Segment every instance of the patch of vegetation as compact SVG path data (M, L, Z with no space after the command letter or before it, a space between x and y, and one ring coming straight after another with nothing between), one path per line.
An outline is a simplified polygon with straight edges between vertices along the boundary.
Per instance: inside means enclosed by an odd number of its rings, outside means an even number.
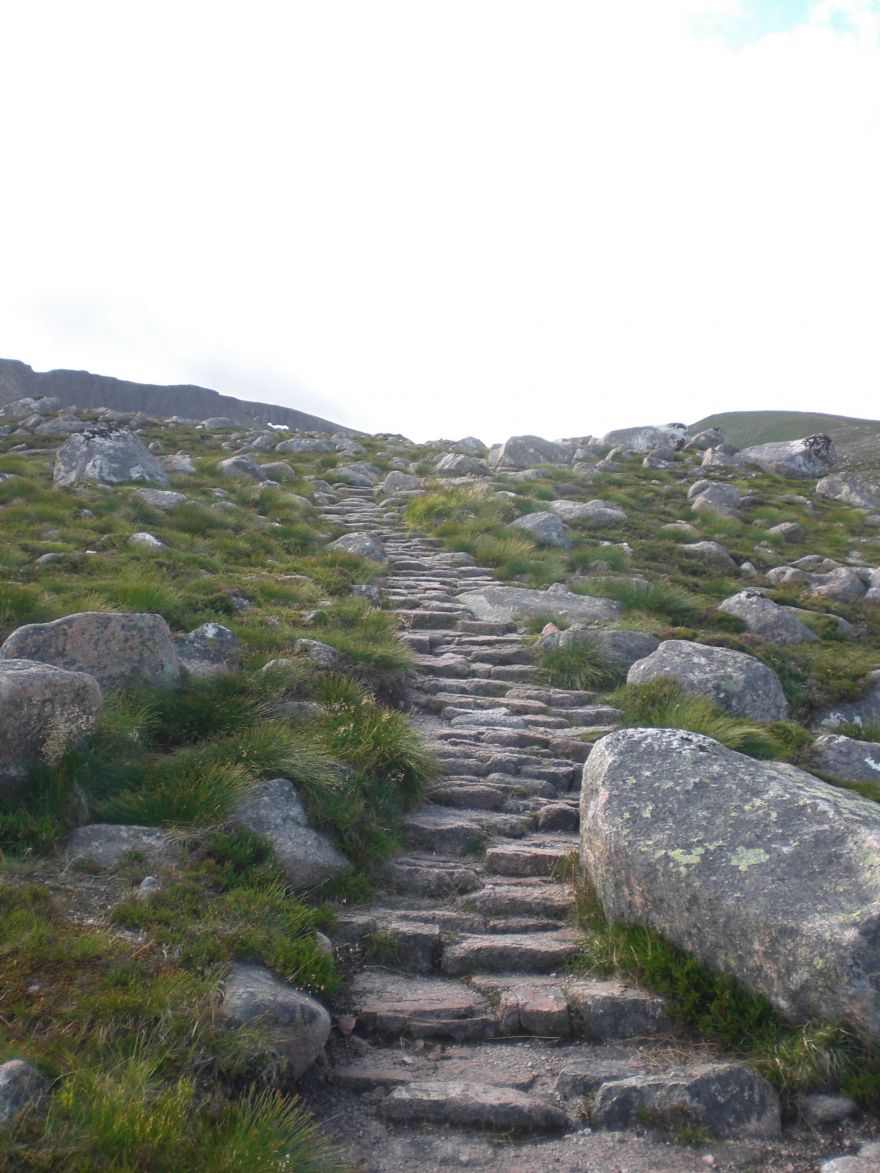
M660 678L647 683L623 685L609 695L609 702L624 711L623 727L638 727L683 729L710 737L737 751L757 759L795 761L807 752L812 740L808 732L794 722L779 721L764 723L744 720L726 714L706 696L690 696L683 692L671 678Z
M582 880L579 888L577 906L578 921L586 936L573 966L577 972L587 975L614 975L628 977L668 999L671 1014L680 1029L721 1046L744 1059L783 1093L814 1089L840 1089L867 1105L875 1106L880 1083L880 1050L866 1050L849 1030L832 1024L809 1022L795 1025L782 1018L766 999L746 989L732 976L714 973L673 944L644 926L609 923L592 889Z
M566 689L593 690L609 688L619 683L626 676L626 668L621 661L609 655L586 635L574 641L557 647L538 649L535 658L537 665L548 672L550 686Z

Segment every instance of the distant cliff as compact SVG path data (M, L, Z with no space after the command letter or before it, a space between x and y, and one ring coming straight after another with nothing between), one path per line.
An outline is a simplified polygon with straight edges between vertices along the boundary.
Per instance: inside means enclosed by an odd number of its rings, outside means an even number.
M164 417L176 416L199 420L212 417L227 417L245 424L261 423L283 424L293 429L354 434L354 430L291 408L257 402L243 401L207 388L191 385L154 385L137 383L82 371L60 370L38 373L25 363L14 360L0 359L0 405L26 397L54 396L64 405L74 404L87 408L106 407L122 411L138 411Z

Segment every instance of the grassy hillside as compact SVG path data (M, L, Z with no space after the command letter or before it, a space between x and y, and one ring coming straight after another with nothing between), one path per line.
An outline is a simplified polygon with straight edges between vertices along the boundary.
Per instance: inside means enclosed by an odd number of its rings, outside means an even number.
M693 433L712 427L718 427L731 442L740 448L766 442L795 439L818 432L824 432L831 436L837 449L840 467L880 475L880 421L847 417L832 414L767 410L769 411L726 412L710 415L692 425L689 430Z

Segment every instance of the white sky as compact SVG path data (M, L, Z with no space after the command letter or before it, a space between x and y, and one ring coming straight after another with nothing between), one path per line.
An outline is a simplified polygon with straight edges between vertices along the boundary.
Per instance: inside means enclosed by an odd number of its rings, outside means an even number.
M69 367L144 381L201 383L224 392L298 407L359 428L428 437L600 434L612 427L698 418L715 411L778 407L880 417L880 0L235 0L111 0L8 0L0 5L0 355L43 369Z

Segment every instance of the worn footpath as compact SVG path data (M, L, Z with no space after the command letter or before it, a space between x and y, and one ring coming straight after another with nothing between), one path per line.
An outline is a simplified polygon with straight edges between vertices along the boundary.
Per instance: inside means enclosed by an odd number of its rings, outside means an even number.
M326 1067L306 1080L303 1095L356 1169L367 1171L469 1167L513 1171L564 1170L676 1173L707 1168L865 1173L875 1167L869 1130L814 1107L813 1120L784 1120L774 1089L740 1062L675 1034L662 998L621 981L578 976L569 968L578 948L573 916L580 775L591 744L583 737L614 729L617 713L587 693L550 688L531 662L530 651L512 626L475 620L457 596L495 580L468 555L441 552L433 542L406 534L398 521L403 498L376 499L375 490L363 487L321 507L326 518L349 531L380 535L389 562L385 590L417 659L410 696L414 719L442 765L442 775L404 823L407 850L387 868L387 888L373 905L340 916L333 943L351 958L350 979L335 1003L336 1025Z

